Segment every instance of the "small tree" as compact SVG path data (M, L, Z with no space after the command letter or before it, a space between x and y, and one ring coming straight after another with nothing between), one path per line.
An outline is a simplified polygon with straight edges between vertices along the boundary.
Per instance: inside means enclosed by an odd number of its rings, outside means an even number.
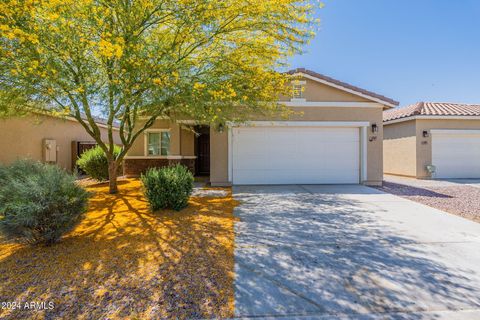
M275 71L282 66L285 58L299 51L312 35L314 5L305 0L137 0L115 1L81 0L5 0L0 5L0 97L10 97L0 101L4 103L15 102L32 109L73 115L104 151L109 163L110 193L117 192L116 176L118 167L135 140L160 117L173 120L182 117L209 123L240 121L248 114L278 111L277 97L285 88L286 76ZM95 115L102 115L106 118L108 130L107 141L102 141L99 127L95 122ZM123 148L118 156L114 156L113 128L117 121Z

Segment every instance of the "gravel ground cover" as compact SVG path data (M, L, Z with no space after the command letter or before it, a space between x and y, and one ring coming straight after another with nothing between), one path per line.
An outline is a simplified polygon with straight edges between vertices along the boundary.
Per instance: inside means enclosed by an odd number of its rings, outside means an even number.
M189 207L179 212L167 211L151 213L141 191L139 180L130 179L119 182L119 195L109 195L107 185L94 185L87 188L92 194L89 210L83 222L60 242L50 247L31 247L0 241L0 300L15 302L53 302L54 309L38 311L21 309L14 310L0 309L0 319L50 319L54 318L71 319L104 319L227 318L233 316L234 296L233 288L234 266L233 250L234 246L233 210L237 203L232 197L230 189L216 189L205 198L199 194L190 198Z
M377 189L409 199L441 210L450 213L478 222L480 222L480 188L467 185L454 184L447 186L436 187L428 186L424 186L420 187L397 183L385 181L383 185Z

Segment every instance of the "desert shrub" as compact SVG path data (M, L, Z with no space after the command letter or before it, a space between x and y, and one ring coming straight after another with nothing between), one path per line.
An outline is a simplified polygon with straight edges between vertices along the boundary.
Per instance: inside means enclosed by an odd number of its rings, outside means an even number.
M184 208L188 205L188 199L192 192L194 179L192 173L183 165L178 164L174 166L159 168L151 168L146 173L141 175L141 180L144 186L144 192L153 211L161 209L169 209L180 210Z
M108 161L104 151L98 146L85 151L81 155L77 161L76 164L92 178L99 181L103 181L108 180L109 176L108 169ZM121 151L121 148L115 145L114 152L116 158Z
M0 166L0 230L7 239L29 243L41 243L50 244L59 240L62 235L71 230L80 222L87 207L88 193L75 183L75 177L69 174L62 169L55 165L50 165L30 160L20 160L9 166Z

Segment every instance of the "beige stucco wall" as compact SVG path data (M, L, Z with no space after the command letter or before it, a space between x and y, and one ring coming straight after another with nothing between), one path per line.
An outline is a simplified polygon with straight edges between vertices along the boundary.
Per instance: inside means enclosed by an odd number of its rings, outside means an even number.
M384 173L411 176L422 179L426 179L430 178L425 166L432 164L432 135L429 133L428 137L423 137L423 131L428 131L435 129L480 129L480 120L467 120L445 119L441 120L423 119L418 119L384 125Z
M228 131L226 128L223 132L219 132L212 127L210 129L210 182L214 185L227 185L231 182L228 181Z
M34 160L43 161L43 139L52 139L56 140L58 149L57 160L57 164L71 172L72 156L72 149L71 145L72 141L94 141L79 123L75 121L46 116L31 116L19 118L0 119L0 164L9 164L17 159L29 158ZM103 140L107 140L107 129L100 128ZM117 144L121 143L117 133L114 140Z
M367 184L380 184L383 179L383 143L382 107L365 107L360 105L356 107L296 107L291 109L295 112L287 119L281 116L268 118L268 120L311 121L352 121L376 123L379 129L377 134L372 134L369 126L367 141L371 136L376 136L375 140L367 142ZM228 176L228 128L220 133L211 126L210 133L210 162L211 166L210 179L213 185L229 185ZM356 95L315 82L307 79L304 95L307 101L324 102L372 102ZM157 120L153 128L171 128L172 135L171 150L171 155L194 155L194 134L188 130L181 130L181 135L177 125L171 124L163 120ZM127 157L144 157L144 150L145 136L141 135L128 153ZM250 120L262 120L259 116Z
M180 149L180 154L184 156L194 156L195 154L195 135L194 133L191 129L185 128L181 130L181 138L180 145L181 151Z
M476 129L476 130L480 129L480 120L463 120L446 119L442 120L416 120L417 124L416 127L417 141L417 178L429 178L429 174L424 167L432 163L432 136L430 133L428 138L423 138L422 134L424 130L441 129ZM422 144L422 141L426 141L427 142Z
M181 128L181 126L177 124L172 123L167 120L158 120L146 131L154 129L169 129L171 134L170 139L170 150L169 154L173 155L194 156L194 132L187 128ZM132 156L138 157L145 156L145 144L146 134L141 134L136 140L132 146L127 154L127 157ZM138 127L143 124L139 123Z
M376 140L367 142L367 179L366 184L379 184L383 180L382 141L383 137L382 118L382 108L351 107L347 108L333 107L305 107L301 108L294 108L295 113L287 120L292 121L354 121L376 123L379 128L378 133L373 135L369 127L367 140L374 135L377 137ZM228 134L226 129L223 133L219 133L212 129L211 132L211 144L210 148L211 166L211 174L210 179L212 183L217 185L228 184ZM273 118L270 120L286 120L278 116L278 119Z
M304 98L308 101L312 101L335 102L369 102L369 100L358 96L335 88L330 86L325 85L309 79L302 79L302 81L306 81L304 94ZM279 101L290 101L290 97L281 97Z
M383 152L384 173L408 176L416 176L417 169L416 152L417 138L415 120L397 123L388 125L384 125Z

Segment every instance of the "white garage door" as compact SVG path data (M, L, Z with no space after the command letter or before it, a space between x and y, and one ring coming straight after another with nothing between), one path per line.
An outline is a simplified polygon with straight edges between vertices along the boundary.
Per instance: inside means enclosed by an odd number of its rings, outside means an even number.
M469 131L465 130L432 130L432 163L436 168L436 178L480 178L480 131L476 130Z
M359 184L360 158L359 128L331 128L309 127L242 127L232 129L232 180L234 184Z

